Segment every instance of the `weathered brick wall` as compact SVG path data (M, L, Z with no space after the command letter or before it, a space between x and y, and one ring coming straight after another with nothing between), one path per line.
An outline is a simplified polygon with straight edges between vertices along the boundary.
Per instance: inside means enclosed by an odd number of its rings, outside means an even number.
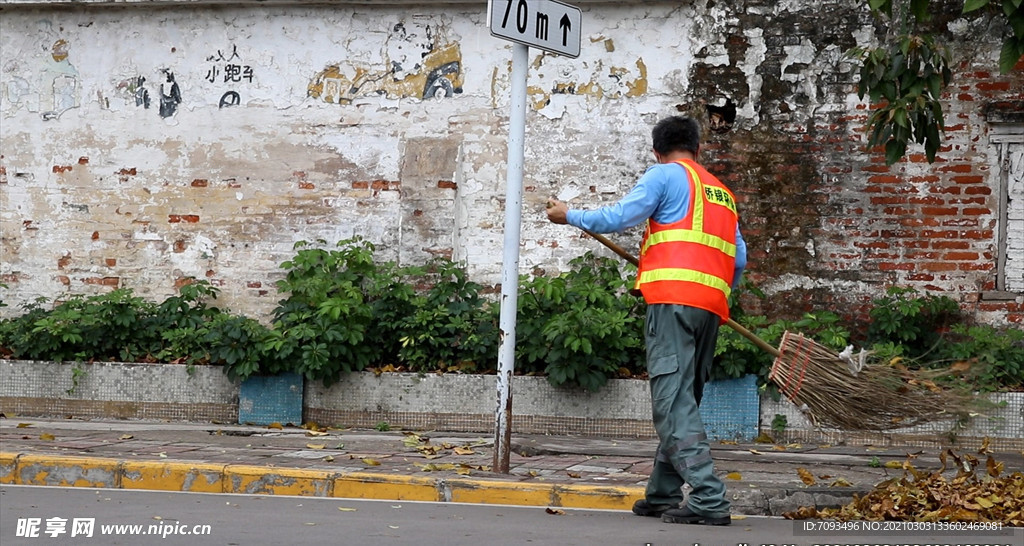
M510 60L509 44L488 35L484 3L358 4L213 5L165 0L129 7L92 5L45 8L21 0L0 3L0 279L9 315L23 302L127 286L148 297L163 298L189 277L207 278L222 289L221 304L246 313L265 314L279 298L273 285L295 241L365 236L377 244L379 257L413 264L438 254L466 262L477 280L491 285L500 279ZM874 22L858 0L816 2L646 2L640 5L583 1L583 52L574 60L531 51L521 270L554 272L595 243L543 219L543 201L569 185L582 193L572 204L592 206L617 200L650 162L649 128L659 117L681 111L698 115L708 128L705 162L739 192L753 278L771 297L761 311L791 315L815 306L851 312L894 283L945 292L985 321L1024 322L1021 293L995 301L1000 170L998 146L989 141L993 105L1011 122L1024 99L1024 66L1003 77L995 71L1002 31L944 10L936 25L954 35L955 79L947 94L947 139L936 164L925 163L918 150L892 169L864 150L863 125L869 112L854 92L855 75L843 52L876 36ZM615 239L633 249L639 234L635 228Z

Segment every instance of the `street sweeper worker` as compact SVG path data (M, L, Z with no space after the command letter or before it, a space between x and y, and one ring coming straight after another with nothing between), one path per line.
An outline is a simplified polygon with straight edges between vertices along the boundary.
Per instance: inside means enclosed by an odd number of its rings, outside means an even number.
M731 524L730 507L724 484L714 473L710 449L698 408L711 369L719 326L728 319L728 294L739 282L746 263L746 248L739 229L735 197L727 187L697 163L700 132L698 123L691 117L673 116L660 120L652 130L653 153L657 163L649 168L626 196L614 205L593 210L568 209L566 204L555 199L548 200L548 220L598 233L618 232L646 221L646 228L641 247L636 285L647 303L645 339L654 426L660 442L645 494L632 508L634 515L660 517L664 522L721 525ZM685 482L692 488L685 505L682 487Z

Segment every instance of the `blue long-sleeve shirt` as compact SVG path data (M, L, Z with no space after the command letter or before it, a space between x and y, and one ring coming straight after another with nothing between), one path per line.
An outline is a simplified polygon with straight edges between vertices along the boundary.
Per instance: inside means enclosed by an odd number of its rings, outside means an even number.
M567 223L576 227L598 233L618 232L637 225L650 218L659 223L666 224L682 220L688 211L690 196L688 175L684 167L675 163L665 163L652 165L638 181L634 188L616 204L594 210L570 209L567 214ZM733 289L738 286L747 262L746 247L737 222L736 235L736 249L734 277L732 283Z

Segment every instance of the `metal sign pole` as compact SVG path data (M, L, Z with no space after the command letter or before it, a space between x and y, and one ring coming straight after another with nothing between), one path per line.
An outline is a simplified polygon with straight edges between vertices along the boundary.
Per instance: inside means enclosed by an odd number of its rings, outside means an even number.
M502 279L499 326L500 338L497 390L497 400L493 468L496 472L509 473L512 408L512 393L511 384L513 375L516 343L516 316L517 312L521 229L522 199L528 64L528 46L514 42L512 49L511 96L511 108L509 127Z

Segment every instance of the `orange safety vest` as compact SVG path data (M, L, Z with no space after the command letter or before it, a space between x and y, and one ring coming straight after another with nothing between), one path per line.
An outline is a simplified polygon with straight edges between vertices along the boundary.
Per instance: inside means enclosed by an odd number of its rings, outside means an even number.
M648 218L640 254L636 288L640 290L648 304L679 304L705 309L720 316L723 322L729 318L728 299L734 274L736 247L736 229L738 218L734 194L715 177L694 161L681 160L676 162L687 170L691 190L689 208L683 219L669 224L661 224Z

